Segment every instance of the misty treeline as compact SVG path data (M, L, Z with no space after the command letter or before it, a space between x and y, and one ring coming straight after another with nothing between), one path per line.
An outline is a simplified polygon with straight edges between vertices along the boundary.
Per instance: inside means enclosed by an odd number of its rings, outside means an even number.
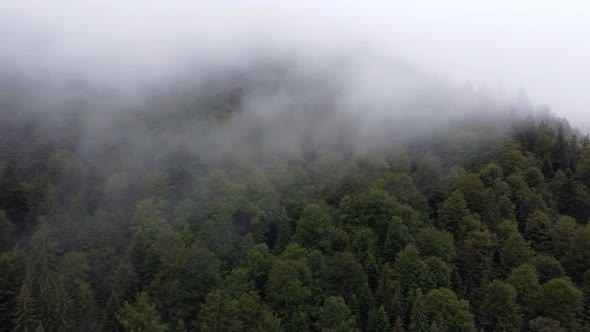
M515 109L497 104L483 92L467 88L454 90L434 82L412 87L411 94L388 99L404 86L372 86L381 92L365 91L369 85L354 84L344 87L306 72L288 73L283 68L257 69L199 82L153 86L141 100L123 100L116 92L74 81L53 88L39 87L23 78L3 80L0 107L0 331L373 331L588 331L590 325L590 140L574 131L567 122L545 112L535 113L523 97Z

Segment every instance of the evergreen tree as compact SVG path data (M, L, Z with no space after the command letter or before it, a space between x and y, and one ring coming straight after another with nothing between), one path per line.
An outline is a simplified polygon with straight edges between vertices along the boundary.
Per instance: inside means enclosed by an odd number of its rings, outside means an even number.
M556 257L560 259L564 259L572 249L572 241L576 233L576 229L577 225L575 219L567 216L561 216L556 222L555 224L551 226L548 233L551 243L551 253Z
M507 280L507 281L516 291L516 300L522 309L525 318L530 318L534 312L535 308L535 304L539 291L539 287L538 277L533 267L528 264L523 264L512 271Z
M484 210L482 214L482 220L487 224L490 229L496 229L497 224L501 217L500 197L496 194L492 188L489 188L486 193L485 206Z
M503 331L508 332L513 331L515 332L520 331L521 322L521 318L519 314L520 309L516 301L517 294L515 289L511 285L498 280L496 280L489 284L486 288L485 296L481 306L478 311L480 316L479 319L481 325L485 331Z
M462 193L458 191L455 191L443 202L438 212L438 226L448 231L455 235L459 234L460 228L463 222L463 219L469 215L469 211Z
M501 245L499 251L503 274L507 274L514 268L528 262L532 259L534 253L529 244L518 232L513 232Z
M414 301L412 305L412 309L411 313L410 318L409 332L429 332L428 318L426 315L426 305L424 296L421 290L417 289L414 297Z
M322 308L320 312L320 324L322 332L351 332L358 331L354 317L342 297L338 296L339 297L329 297L325 300Z
M548 216L544 212L538 211L528 217L526 221L526 225L525 229L523 233L524 237L531 243L533 248L536 252L541 253L548 252L550 247L549 240L549 230L551 226L551 222Z
M44 174L45 175L37 175L33 180L27 202L29 214L28 221L31 225L41 217L47 217L53 211L55 204L55 189L48 175Z
M412 304L411 298L415 289L424 287L428 281L428 267L422 260L416 247L409 245L399 254L394 263L392 268L393 288L394 292L388 302L393 301L393 308L395 310L388 313L392 315L395 314L405 318L409 315Z
M73 304L74 319L76 328L85 331L98 331L100 326L97 320L97 309L94 298L94 293L88 284L84 283L80 283L78 287L78 291L74 299Z
M58 244L57 239L53 236L52 231L47 223L42 218L37 229L31 238L31 248L29 253L31 266L30 271L32 285L31 292L31 296L35 301L35 312L42 325L46 331L57 331L64 328L66 324L67 310L67 299L61 278L58 272L59 267Z
M381 306L377 309L373 310L370 316L370 320L369 331L372 332L386 332L390 331L390 326L389 319L386 312L384 307Z
M0 252L7 250L10 248L13 242L12 237L12 233L14 226L10 221L4 211L0 210Z
M237 305L239 309L240 313L239 317L242 322L244 327L244 331L251 332L262 331L275 332L279 332L281 328L281 320L270 310L257 293L253 292L249 292L241 295L237 300Z
M570 169L570 155L569 146L564 136L563 126L559 125L554 146L553 145L552 158L554 165L555 170L561 169L560 170L566 171Z
M434 256L439 258L445 262L450 263L455 258L456 254L453 237L449 232L442 230L438 230L432 227L426 227L420 231L416 237L416 246L423 256Z
M562 323L564 327L573 328L576 324L576 315L581 307L582 293L567 279L561 278L559 279L553 279L541 286L537 304L537 310L542 316L554 319Z
M431 291L430 291L426 297L426 311L428 316L437 324L439 329L451 331L475 331L475 325L473 320L473 316L469 311L469 302L464 300L460 300L450 289L436 289Z
M545 283L550 280L556 278L560 278L565 276L565 272L561 264L558 260L551 256L543 255L537 255L532 261L532 262L539 277L539 281L541 284Z
M31 248L29 254L31 261L31 276L34 291L32 293L34 297L45 291L49 291L54 288L58 281L59 276L58 273L58 241L51 233L51 229L47 222L41 219L36 231L31 238Z
M148 331L167 331L167 325L160 323L160 318L158 313L155 308L155 305L150 303L148 295L146 292L141 292L136 296L136 301L132 304L126 301L125 302L123 307L119 309L116 315L116 318L119 324L123 327L125 331L135 332Z
M14 331L23 332L30 332L37 331L38 327L41 326L39 321L36 318L34 314L34 306L29 289L26 285L23 284L20 290L19 294L17 298L16 315L13 323L14 327Z
M16 306L17 300L24 275L24 258L20 251L11 252L0 254L0 277L0 331L9 331L13 329L13 324L16 313Z
M393 332L404 332L403 324L401 318L398 316L396 319L393 329Z
M118 320L117 315L118 308L122 305L122 301L119 297L116 292L112 292L106 304L106 307L102 316L103 325L105 330L114 331L119 331L121 327Z
M389 224L385 238L383 250L382 254L386 259L390 260L394 260L400 251L408 244L412 244L414 240L407 227L399 217L394 217Z
M309 204L303 211L300 218L297 223L297 227L292 239L292 241L304 247L312 249L317 249L326 252L331 250L335 239L335 230L330 217L318 204Z
M529 322L529 330L532 332L566 332L562 328L560 322L549 318L543 317L537 317Z
M481 231L474 231L468 234L459 250L458 265L459 272L463 276L462 281L466 292L472 300L478 298L481 287L485 285L490 281L494 279L494 255L496 251L497 241L495 235L486 230Z

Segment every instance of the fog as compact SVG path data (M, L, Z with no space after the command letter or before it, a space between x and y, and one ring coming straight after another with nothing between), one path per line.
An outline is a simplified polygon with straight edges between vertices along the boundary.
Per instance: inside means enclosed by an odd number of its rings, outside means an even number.
M224 82L235 81L234 73L263 81L239 105L259 123L277 109L299 108L301 100L331 107L352 116L346 121L366 130L357 130L355 137L365 145L372 144L381 137L372 133L392 129L419 132L477 110L491 114L529 107L524 91L536 106L547 104L556 113L569 119L573 126L586 130L590 127L590 121L585 111L590 102L590 43L590 27L585 16L590 6L581 2L559 4L534 1L501 2L493 1L411 1L406 2L300 1L289 3L270 1L94 1L39 1L25 0L0 3L0 69L5 73L15 74L41 86L34 97L45 96L44 101L68 99L83 85L92 87L104 99L94 106L96 112L107 109L126 109L129 102L144 102L159 90L187 89L197 94L204 81L223 72L230 73ZM327 133L340 124L328 123L318 129L300 118L294 120L286 111L278 121L267 127L282 135L281 149L301 144L303 129ZM251 77L267 71L256 66L275 62L284 71L283 80L272 89L277 72L272 71L269 79ZM236 117L225 129L234 132L248 121ZM239 133L227 145L241 140ZM337 140L333 134L329 142Z

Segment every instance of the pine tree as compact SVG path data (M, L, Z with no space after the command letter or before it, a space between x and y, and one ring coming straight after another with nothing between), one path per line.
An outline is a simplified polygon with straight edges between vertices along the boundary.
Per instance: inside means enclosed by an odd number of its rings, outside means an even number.
M205 302L201 307L201 311L199 312L198 321L194 323L195 327L199 328L202 330L214 332L231 331L241 331L243 328L243 323L239 318L239 310L237 301L229 297L224 291L218 290L210 293L205 297Z
M394 260L397 255L406 245L411 244L414 240L407 227L399 217L394 217L390 222L385 236L384 245L382 253L384 257L388 260Z
M484 212L482 216L483 221L491 228L489 229L495 230L498 222L499 222L501 216L500 209L500 205L499 198L492 188L489 188L486 193L485 206Z
M548 252L550 246L549 231L551 224L549 217L546 213L540 211L536 211L529 216L526 221L526 225L525 229L523 233L525 239L531 242L532 246L535 251L539 253L543 253Z
M393 332L404 332L403 324L401 318L398 316L396 319L393 329Z
M287 316L285 320L284 327L285 332L309 332L309 318L307 312L306 312L299 308L297 308L291 313Z
M570 170L570 155L568 143L564 136L563 127L560 125L557 133L555 143L553 147L552 155L552 159L554 163L554 169L558 170L560 169L564 171Z
M31 273L33 288L32 294L34 298L41 293L53 289L58 281L58 243L51 233L50 226L41 218L37 229L31 238L31 248L29 253L31 260Z
M97 318L97 310L96 305L94 301L94 294L92 290L89 285L85 283L81 283L78 288L78 292L75 299L74 303L75 305L74 309L76 325L77 328L84 331L93 331L97 330L98 325L96 320Z
M507 279L508 283L513 286L517 293L517 302L521 307L525 318L530 318L534 312L537 295L539 291L539 286L538 277L533 267L528 264L522 264L522 265L514 269L513 270Z
M106 305L106 310L105 308L102 318L105 331L118 331L120 328L117 317L117 310L121 303L119 297L116 292L112 292L110 296Z
M8 250L11 246L13 242L12 233L14 226L10 221L6 215L5 211L0 210L0 252L3 251Z
M511 285L498 280L496 280L489 284L486 288L485 296L480 308L479 307L480 322L485 331L493 331L516 332L520 331L521 322L521 318L519 314L520 308L516 301L517 292Z
M342 297L338 296L339 297L329 297L325 300L322 308L320 311L320 323L322 332L351 332L358 331L354 317Z
M451 290L442 288L430 291L425 299L427 316L437 323L438 327L443 330L468 331L473 331L475 327L472 315L469 310L469 301L459 299Z
M184 320L180 319L177 322L175 331L178 332L186 332L188 331L185 323Z
M239 309L239 317L243 324L243 332L249 332L263 331L274 332L279 332L281 327L280 319L271 311L256 292L252 291L242 294L237 300L237 305ZM351 317L353 324L354 322L354 317Z
M457 190L447 197L447 198L442 204L438 212L438 226L456 235L459 234L460 228L463 222L464 218L468 216L469 212L467 208L467 204L463 195L460 191Z
M383 306L380 306L378 310L373 310L370 321L369 332L390 332L390 326L389 319Z
M18 252L0 254L0 331L8 331L12 330L16 311L15 312L17 298L19 293L20 286L22 282L23 273L19 270Z
M55 203L55 189L48 175L44 174L45 175L38 175L34 178L31 191L29 195L27 204L28 204L29 215L28 219L31 224L40 217L47 217L53 210Z
M67 300L61 279L58 273L58 265L59 261L58 252L58 243L51 233L49 225L41 218L37 231L32 235L30 252L31 264L31 295L35 302L35 313L46 331L56 331L64 328L66 323L67 309Z
M40 324L34 315L34 306L29 289L24 283L21 288L17 299L16 316L14 320L14 331L21 332L30 332L37 331L37 329Z
M156 332L161 331L167 331L167 326L161 323L159 315L155 308L155 305L150 303L148 295L146 292L142 292L137 295L135 303L131 304L126 301L123 308L120 309L116 315L117 320L122 327L127 331L133 332L150 331Z
M499 253L501 264L501 271L503 274L507 274L514 268L522 264L529 262L534 253L529 244L516 230L500 245Z
M414 300L411 311L410 320L409 332L428 332L429 328L428 323L428 318L426 315L425 299L421 289L417 289L415 293Z
M441 332L441 330L439 328L437 323L435 322L437 321L433 321L431 325L430 326L428 331L431 332Z
M537 310L545 317L549 317L562 323L564 327L573 328L577 324L576 319L576 315L581 308L582 294L569 279L561 278L557 278L549 281L541 286L537 303L536 302Z
M584 273L582 282L581 286L582 296L582 302L580 314L582 321L588 324L590 321L590 270Z

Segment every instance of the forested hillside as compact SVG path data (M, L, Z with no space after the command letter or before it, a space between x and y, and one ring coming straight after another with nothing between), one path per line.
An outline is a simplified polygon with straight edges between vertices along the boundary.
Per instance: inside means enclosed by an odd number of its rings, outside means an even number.
M135 109L104 113L83 99L72 99L57 111L32 111L57 105L41 98L32 106L20 88L4 89L0 106L0 331L339 331L453 332L464 331L590 331L590 140L573 130L565 120L543 113L524 114L506 109L503 116L473 110L436 127L431 124L452 117L442 111L458 106L442 97L428 101L439 107L435 116L415 115L423 127L361 123L356 119L335 114L338 107L312 88L289 86L297 103L268 99L272 106L295 110L269 121L265 112L242 116L254 96L264 101L268 91L252 93L244 80L228 88L213 84L198 99L185 91L156 95ZM108 91L95 91L94 99L110 100ZM363 124L369 131L354 130Z

